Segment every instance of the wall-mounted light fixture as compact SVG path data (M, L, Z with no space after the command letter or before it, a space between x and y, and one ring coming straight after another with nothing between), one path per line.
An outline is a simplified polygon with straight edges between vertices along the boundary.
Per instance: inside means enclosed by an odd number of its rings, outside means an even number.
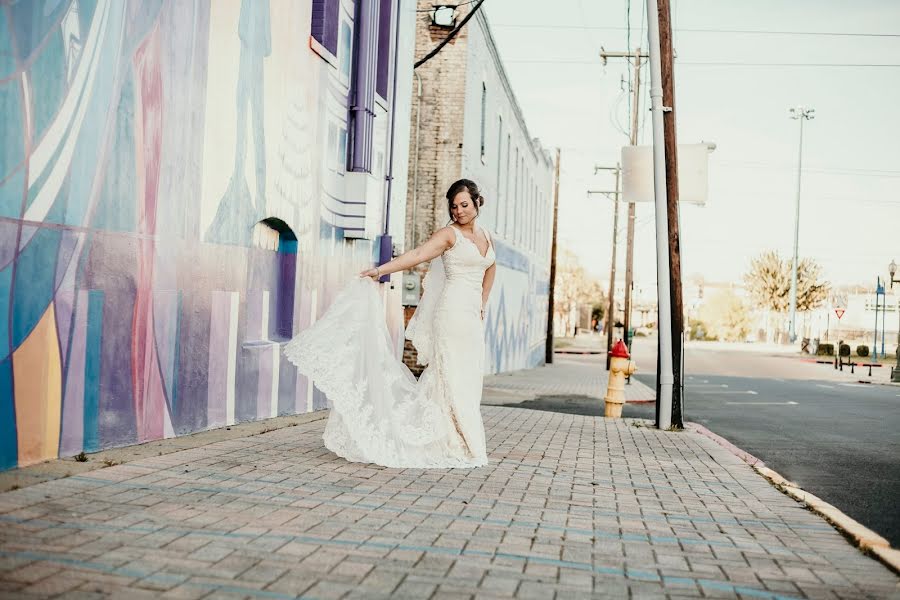
M451 6L443 5L441 6L434 6L432 13L432 25L444 28L453 28L456 24L456 6Z

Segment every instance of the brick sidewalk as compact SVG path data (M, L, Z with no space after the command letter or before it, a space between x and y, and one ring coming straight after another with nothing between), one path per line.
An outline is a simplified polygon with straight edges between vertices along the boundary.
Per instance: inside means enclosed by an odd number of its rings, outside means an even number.
M554 359L554 363L533 369L486 376L484 382L485 399L489 402L496 401L530 399L540 395L565 395L586 396L602 400L606 393L609 373L605 368L605 356L570 356L557 354ZM626 401L646 401L655 399L655 391L632 377L631 382L625 386Z
M590 598L886 598L898 593L898 578L879 563L861 554L827 523L772 487L752 469L707 438L691 433L660 433L638 421L595 418L486 405L484 411L491 465L474 471L391 469L344 462L322 447L323 419L250 437L237 438L40 484L0 495L0 597L125 598Z

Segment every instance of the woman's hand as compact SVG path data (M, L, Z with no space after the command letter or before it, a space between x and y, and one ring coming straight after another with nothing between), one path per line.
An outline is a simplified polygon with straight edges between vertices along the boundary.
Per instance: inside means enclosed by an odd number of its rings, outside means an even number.
M366 277L370 277L375 280L380 279L381 274L378 268L373 268L367 269L359 273L359 277L362 278Z

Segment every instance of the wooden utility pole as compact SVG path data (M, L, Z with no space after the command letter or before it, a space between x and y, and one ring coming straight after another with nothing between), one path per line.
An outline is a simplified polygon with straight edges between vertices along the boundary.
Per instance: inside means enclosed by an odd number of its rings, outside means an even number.
M633 267L635 222L636 214L635 203L629 201L628 206L626 249L626 270L624 300L624 317L623 321L625 338L631 348L628 336L631 327L632 307ZM630 135L630 142L632 146L637 145L639 121L640 91L640 75L641 59L650 56L646 53L642 53L638 47L636 50L627 52L608 52L602 50L600 55L605 64L608 58L626 58L633 60L634 74L632 93L632 119Z
M626 247L626 273L624 307L624 330L629 349L631 348L631 341L629 334L631 326L632 308L632 301L634 250L634 242L636 209L635 202L628 202L627 238ZM638 47L634 55L634 87L631 131L630 142L632 146L637 145L638 129L639 120L638 115L639 111L640 69L641 51Z
M556 150L556 160L554 180L554 194L551 251L548 298L548 311L546 337L545 362L550 365L553 361L554 351L553 343L554 333L554 301L556 270L557 250L557 232L560 176L560 161L561 153L559 147Z
M617 252L617 239L619 207L619 199L620 167L617 163L615 170L615 191L613 195L614 205L614 214L612 236L612 251L611 270L609 288L609 299L606 322L607 332L606 370L610 369L611 356L610 355L613 344L613 329L615 321L614 317L615 307L615 291L614 287L615 283Z
M684 320L681 274L678 194L676 125L674 89L674 66L671 21L670 16L670 0L657 0L660 43L663 104L667 108L663 117L664 127L666 179L667 191L667 211L669 239L670 283L673 373L672 410L672 426L683 427L683 342Z

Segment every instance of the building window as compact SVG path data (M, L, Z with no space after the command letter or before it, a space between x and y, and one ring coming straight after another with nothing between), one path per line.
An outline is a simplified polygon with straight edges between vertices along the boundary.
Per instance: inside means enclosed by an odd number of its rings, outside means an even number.
M482 86L481 105L480 139L480 150L482 163L484 163L486 158L486 86L483 82Z
M506 192L504 198L504 204L502 212L502 216L504 229L501 233L505 235L508 218L509 209L508 205L511 197L509 193L510 187L510 168L511 146L511 134L507 134L506 158L505 173L505 183L504 188ZM497 228L500 233L499 222Z
M352 61L352 31L350 25L347 20L341 20L341 45L339 58L341 79L343 83L349 85L349 81Z
M380 0L377 58L376 91L383 99L388 100L388 86L391 68L391 57L392 39L391 32L394 0Z
M520 177L519 173L520 165L518 148L516 148L514 165L515 169L514 180L514 192L508 207L512 223L512 229L507 231L507 235L513 242L516 238L518 222L517 208L520 186Z
M342 174L346 172L347 156L347 143L348 139L347 130L342 127L339 129L338 140L338 153L337 160L338 158L337 169L338 173Z
M498 116L498 131L497 156L496 160L497 164L496 175L496 192L497 196L494 200L494 217L492 226L496 229L498 223L499 207L501 196L501 162L502 146L503 124L502 116Z
M311 34L314 40L333 56L337 56L338 46L339 20L340 0L312 0Z

